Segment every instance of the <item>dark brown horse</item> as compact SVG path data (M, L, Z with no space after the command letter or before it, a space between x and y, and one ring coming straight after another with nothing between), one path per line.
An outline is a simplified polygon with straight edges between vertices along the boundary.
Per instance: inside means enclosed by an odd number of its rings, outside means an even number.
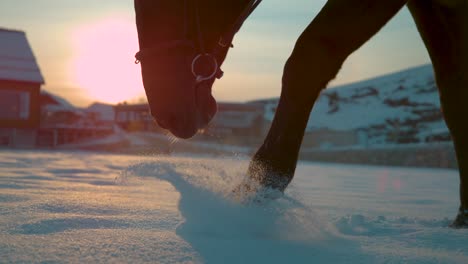
M409 8L428 51L433 64L445 120L451 132L456 151L460 174L460 209L452 227L468 227L468 120L468 11L468 0L362 0L358 1L342 0L329 0L299 38L284 68L280 101L270 130L263 144L253 157L248 170L248 180L238 188L252 189L249 182L253 180L263 186L284 191L294 176L299 151L311 110L320 93L336 75L346 58L374 35L405 5ZM159 124L179 137L188 138L207 125L216 112L216 103L211 94L211 88L216 78L223 74L219 68L224 60L234 35L250 12L255 8L259 1L245 0L135 0L136 14L140 45L140 51L136 58L141 61L143 80L152 114Z

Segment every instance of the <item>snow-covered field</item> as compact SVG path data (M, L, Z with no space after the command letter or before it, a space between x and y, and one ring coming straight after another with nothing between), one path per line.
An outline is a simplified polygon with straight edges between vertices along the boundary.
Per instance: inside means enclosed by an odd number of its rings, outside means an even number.
M67 263L270 263L468 263L468 230L454 230L447 227L457 210L458 177L455 170L416 169L303 163L298 166L297 174L285 197L262 205L245 205L237 203L230 198L230 190L243 176L248 160L243 158L145 157L63 152L17 151L1 150L0 156L0 262Z

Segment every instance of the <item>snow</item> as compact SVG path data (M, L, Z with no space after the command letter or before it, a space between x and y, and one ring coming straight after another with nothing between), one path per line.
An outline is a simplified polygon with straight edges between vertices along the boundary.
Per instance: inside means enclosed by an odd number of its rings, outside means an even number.
M228 159L156 156L148 157L94 154L87 152L55 152L2 150L0 156L0 262L71 263L331 263L468 263L468 230L454 230L447 227L457 209L458 175L454 170L417 169L299 163L295 179L283 198L262 205L239 203L232 199L229 191L242 179L249 159Z
M394 119L403 120L407 118L415 117L410 108L400 107L390 107L384 103L384 99L397 99L408 98L412 102L424 103L431 104L440 109L440 104L437 92L422 94L415 94L417 90L412 87L425 87L428 79L433 78L433 72L431 64L425 66L416 68L393 74L343 86L327 89L322 96L313 110L310 120L310 125L317 127L326 127L337 130L345 130L370 127L372 125L385 123L386 119ZM327 94L337 92L340 97L350 99L356 91L367 87L377 89L378 96L370 96L353 100L346 101L340 104L341 111L331 114L326 114L330 109L328 100L325 100ZM396 90L400 85L405 88L401 90Z
M0 28L0 80L7 80L31 82L43 84L44 80L31 48L24 32L18 31L7 30Z

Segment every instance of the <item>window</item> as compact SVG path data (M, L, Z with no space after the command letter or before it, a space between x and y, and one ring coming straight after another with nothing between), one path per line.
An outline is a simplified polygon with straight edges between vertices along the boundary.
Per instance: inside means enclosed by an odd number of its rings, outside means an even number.
M27 92L12 90L0 90L0 120L25 120L29 119L30 113L30 94Z

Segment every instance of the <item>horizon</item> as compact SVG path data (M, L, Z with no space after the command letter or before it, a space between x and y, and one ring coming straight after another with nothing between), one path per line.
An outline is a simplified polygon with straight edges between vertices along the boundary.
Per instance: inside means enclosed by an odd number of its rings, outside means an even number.
M392 72L386 73L379 75L360 80L354 81L349 83L339 84L335 86L329 86L323 90L332 89L340 89L344 88L344 89L358 85L363 83L372 82L382 78L386 78L403 73L426 67L432 67L431 63L426 64L418 65ZM147 104L146 98L139 98L134 100L123 101L115 103L109 103L98 101L92 101L86 105L81 106L77 106L70 102L69 102L67 98L61 98L64 99L75 107L80 108L87 108L95 104L110 105L114 106L120 104ZM240 101L218 100L217 103L246 103L258 101L273 100L279 100L279 95L272 97L268 97L258 98L251 100ZM47 93L56 96L58 95L47 90L42 88L41 90ZM146 99L143 102L142 99Z
M138 41L134 21L133 1L127 0L93 2L89 0L75 2L52 0L39 0L32 2L24 0L4 0L0 5L0 27L8 29L25 31L46 82L42 89L66 99L71 103L79 107L87 106L95 102L114 104L125 101L130 102L141 101L145 96L140 75L140 67L134 64L133 56L138 49ZM234 40L235 48L230 50L227 61L222 65L226 75L215 83L213 94L218 101L231 102L243 102L278 97L280 93L282 68L298 36L321 8L326 1L316 1L298 0L294 6L279 0L271 0L263 2L244 25ZM353 83L431 63L408 10L405 8L372 39L347 59L336 79L329 83L329 88Z

